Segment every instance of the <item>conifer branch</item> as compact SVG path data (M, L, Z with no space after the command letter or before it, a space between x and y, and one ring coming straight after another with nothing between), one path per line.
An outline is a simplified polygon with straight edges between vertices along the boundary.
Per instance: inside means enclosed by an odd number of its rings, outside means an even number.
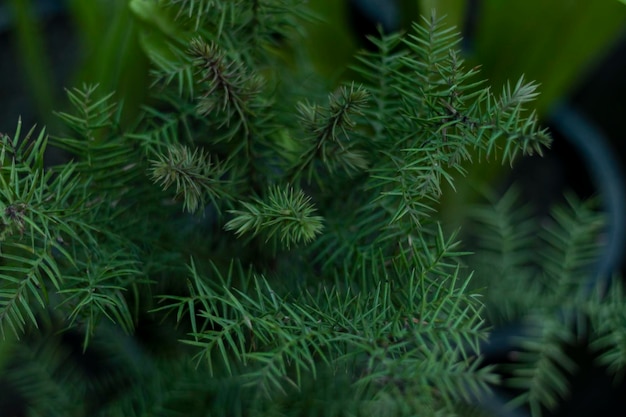
M393 75L398 72L402 66L402 58L407 55L406 49L402 48L402 34L382 34L368 38L377 50L373 52L365 51L355 56L359 63L352 68L365 77L369 82L367 87L371 94L370 100L374 102L374 106L367 106L362 110L365 116L362 121L371 126L374 133L373 144L383 147L395 139L394 131L398 128L387 122L402 112L402 102L399 90L394 88Z
M70 281L76 282L77 288L84 282L82 277L70 274L70 268L78 268L85 256L94 256L97 246L108 238L117 243L125 241L111 232L97 227L111 221L113 213L109 210L107 220L94 221L97 216L97 206L103 201L91 198L87 190L94 184L80 175L80 163L61 165L47 170L42 164L47 139L43 132L29 142L18 141L21 126L19 125L14 139L3 137L2 157L13 155L11 164L0 168L0 194L8 204L3 207L1 249L4 263L0 266L0 281L2 285L0 327L3 333L7 324L19 335L27 330L27 322L37 327L40 320L36 316L45 314L45 308L58 302L63 306L66 292L70 292ZM77 132L90 136L87 141L98 142L94 135L98 126L108 125L107 118L101 118L96 108L110 109L103 100L95 107L83 106L82 118L99 121L93 123L86 120L77 122L67 114L66 119L72 121ZM133 328L128 314L123 321L116 308L125 305L124 298L118 297L102 309L125 328ZM92 313L84 347L94 330L97 319ZM76 308L69 316L69 322L74 322L81 308ZM116 203L107 201L104 205L109 207ZM122 270L116 270L115 274L123 275ZM82 169L90 162L85 160ZM98 297L89 291L89 296ZM108 267L114 267L114 261ZM19 147L12 146L19 143Z
M446 396L457 398L459 391L469 395L483 389L494 380L488 369L476 373L475 355L479 340L485 336L472 310L480 305L463 291L467 283L457 287L457 277L426 289L418 275L407 276L409 258L399 258L393 261L385 282L375 275L373 290L351 293L337 287L304 293L296 298L281 296L263 279L237 268L229 268L227 276L214 269L217 280L209 280L198 274L193 262L190 270L194 298L163 297L168 304L159 309L176 310L179 321L184 311L195 312L193 328L202 330L192 333L193 339L185 342L200 349L199 358L208 362L210 370L217 366L217 360L231 375L243 367L245 380L269 395L290 385L301 386L305 374L315 377L318 368L324 363L347 361L355 365L350 370L361 383L382 389L389 385L420 388L430 390L433 384ZM400 361L414 371L393 366L394 361ZM376 273L384 264L377 264L369 272ZM234 282L242 282L242 290L233 287ZM449 335L458 331L460 339ZM360 357L366 358L365 362L352 360ZM195 311L196 303L204 307Z
M273 187L268 191L267 199L254 199L252 203L242 202L243 209L229 211L235 216L225 226L226 230L235 232L238 237L250 232L254 236L263 234L267 240L278 238L281 244L287 248L302 243L307 243L314 239L323 229L322 217L313 215L316 210L311 203L311 199L300 190L296 191L292 188L282 189L278 187Z
M506 88L499 100L494 99L488 88L481 88L483 82L474 80L478 69L465 70L458 51L454 49L458 38L452 29L441 27L441 20L434 16L420 24L414 24L412 33L398 43L405 48L405 53L397 52L399 63L390 67L392 74L388 88L397 93L390 96L403 103L402 117L388 115L375 130L388 133L394 141L370 157L378 161L371 169L372 175L367 187L379 191L379 197L372 201L371 207L385 207L390 216L390 224L405 222L410 228L420 228L429 216L432 205L441 196L441 184L445 182L454 187L454 174L466 174L462 162L470 160L474 149L478 150L480 155L492 156L502 152L502 162L512 161L519 152L526 153L538 152L551 141L546 132L538 128L535 114L524 119L522 105L536 97L535 84L519 81L514 89ZM380 104L390 95L380 88L380 75L365 63L355 69L367 78L365 87L376 93L372 99ZM367 61L373 58L384 62L397 46L398 41L391 36L377 42L380 51L367 55Z
M67 318L68 326L72 327L79 325L84 328L83 351L87 349L89 342L94 336L96 328L103 317L120 326L127 333L131 333L134 329L134 322L124 294L127 290L129 282L137 282L142 273L138 268L138 262L127 254L115 253L104 255L109 257L105 259L90 258L85 262L77 262L75 271L68 271L64 277L65 285L57 292L63 297L59 307L68 306L71 310Z
M207 197L215 207L219 209L221 201L230 197L229 188L230 182L223 179L226 169L218 162L213 162L210 157L205 154L203 150L197 150L192 151L184 146L180 145L169 147L167 155L159 155L157 160L152 161L151 175L154 182L160 184L165 191L175 184L176 197L182 197L184 209L193 213L204 208Z
M194 79L195 67L188 55L185 51L170 45L171 52L168 54L156 49L148 49L147 53L155 67L151 69L150 73L152 77L151 87L162 86L169 86L175 82L176 87L176 92L179 97L194 97L196 92Z
M58 262L72 262L72 257L63 246L63 236L73 239L76 244L82 244L72 225L72 206L67 204L67 193L75 191L78 185L72 181L69 172L63 170L54 177L51 172L44 172L43 157L47 139L43 130L37 137L31 137L32 129L25 138L21 138L21 121L13 138L3 135L0 139L0 156L2 163L0 171L0 252L2 259L0 266L0 331L4 339L6 324L19 336L27 330L27 324L38 326L35 311L45 308L49 302L48 290L59 290L63 278Z
M353 118L361 115L368 102L369 94L363 87L352 84L349 89L343 85L337 94L329 95L329 103L327 108L320 108L316 104L299 102L298 107L299 118L306 135L303 139L304 143L304 149L297 164L291 168L288 177L290 181L296 181L301 174L306 174L306 179L310 183L313 177L318 177L316 161L321 162L328 171L333 172L339 167L347 172L363 171L367 166L364 152L352 149L350 132L355 129L356 124Z
M101 96L97 93L98 85L85 85L81 88L68 91L68 97L73 106L74 113L62 112L57 114L70 129L74 131L75 135L53 136L51 141L53 145L70 153L77 160L73 168L81 174L80 178L90 185L90 189L110 192L114 190L129 190L129 186L143 176L142 157L130 142L120 131L120 120L122 108L112 101L113 93Z
M258 76L251 76L247 74L242 64L227 58L215 43L207 43L200 38L196 38L191 41L188 53L192 59L193 64L197 69L199 78L198 83L205 86L202 94L199 98L197 109L199 115L207 116L216 111L225 112L222 125L228 126L233 118L236 118L244 131L249 131L248 120L250 113L250 103L259 93L262 85L261 80Z

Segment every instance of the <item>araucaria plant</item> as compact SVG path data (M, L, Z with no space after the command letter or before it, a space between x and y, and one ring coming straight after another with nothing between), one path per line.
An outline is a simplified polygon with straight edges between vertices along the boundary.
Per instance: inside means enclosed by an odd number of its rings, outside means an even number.
M480 344L488 338L481 297L471 284L467 255L436 215L444 183L452 184L473 163L490 160L508 164L521 155L541 152L551 139L525 107L536 95L536 85L520 79L497 94L477 77L477 68L465 68L456 47L459 37L436 17L422 19L407 33L372 37L373 49L358 56L352 79L324 92L298 46L300 20L308 17L303 0L134 0L129 3L142 27L140 40L152 64L151 96L136 124L121 123L123 110L114 95L89 85L69 91L72 111L58 113L68 128L63 132L26 131L19 123L15 134L2 134L0 162L0 327L2 334L0 385L27 415L72 416L406 416L455 415L458 405L476 398L500 380L493 367L481 367ZM68 152L68 162L47 168L43 158L48 142ZM514 267L500 273L519 273Z

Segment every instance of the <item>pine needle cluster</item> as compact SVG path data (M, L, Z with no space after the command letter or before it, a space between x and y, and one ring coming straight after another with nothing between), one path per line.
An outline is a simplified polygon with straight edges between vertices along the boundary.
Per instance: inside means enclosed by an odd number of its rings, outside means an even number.
M69 161L49 168L42 162L49 136L43 131L2 135L0 161L0 328L4 340L0 360L0 386L14 393L27 415L188 416L387 415L457 415L457 406L486 393L500 378L492 367L481 366L481 345L488 337L484 306L456 234L449 235L438 221L436 207L445 183L453 184L470 163L487 159L511 164L518 155L541 153L551 138L525 106L536 96L536 85L521 80L496 94L477 78L478 69L466 69L457 49L458 35L434 16L415 24L409 33L372 37L375 50L359 54L354 70L358 79L339 85L333 93L317 89L300 94L312 76L309 67L284 55L300 36L299 21L310 18L303 0L132 0L129 5L143 26L140 42L152 65L152 95L139 120L129 128L120 122L123 109L112 94L89 85L67 92L74 110L58 114L68 128L49 137L52 143L72 154ZM551 291L558 300L593 253L588 229L564 229L565 215L556 214L556 226L546 229L545 276L537 283L526 280L527 233L508 235L506 244L487 240L486 251L505 251L496 273ZM560 387L519 382L529 389L528 402L541 404ZM618 337L613 327L599 326L598 346L607 347ZM606 364L620 368L624 358L610 348L602 357ZM624 321L617 308L597 313L617 324Z

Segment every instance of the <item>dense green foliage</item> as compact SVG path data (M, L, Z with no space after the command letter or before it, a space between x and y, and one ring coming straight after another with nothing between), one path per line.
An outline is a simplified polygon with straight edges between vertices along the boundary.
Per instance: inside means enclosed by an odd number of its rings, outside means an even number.
M551 139L525 107L536 95L536 86L521 79L496 95L476 77L477 69L466 69L455 47L459 37L434 16L415 24L408 35L386 35L373 39L374 50L360 54L354 69L357 78L328 93L297 49L298 19L310 18L300 0L239 1L133 0L129 6L144 25L141 43L153 66L152 96L137 123L127 129L120 121L123 109L114 96L89 85L67 92L74 111L59 114L68 130L51 136L51 142L71 155L65 164L45 168L43 158L48 139L44 131L2 135L0 178L1 205L0 326L4 338L2 382L25 404L27 415L108 416L455 415L458 404L472 401L500 379L492 367L480 367L480 346L489 336L481 292L470 284L472 263L457 238L438 222L437 210L444 183L452 185L471 162L489 160L511 163L518 155L540 153ZM593 262L599 219L584 206L555 211L554 222L543 228L542 238L547 248L534 263L530 223L508 195L492 209L482 208L475 216L483 222L481 246L492 270L474 264L489 292L508 291L508 284L552 294L542 311L545 315L574 304L566 301ZM563 370L572 368L554 341L568 331L556 314L537 337L524 341L527 350L512 380L537 415L565 393ZM622 370L623 356L613 349L616 326L622 322L616 296L613 308L601 309L590 301L586 314L602 318L596 343L606 364ZM531 310L522 299L505 313L524 317ZM502 316L492 307L491 325Z

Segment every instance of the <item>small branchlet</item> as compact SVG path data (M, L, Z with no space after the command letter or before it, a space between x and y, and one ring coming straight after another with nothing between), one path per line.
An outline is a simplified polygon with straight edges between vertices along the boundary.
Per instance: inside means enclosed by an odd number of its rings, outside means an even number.
M228 198L227 186L230 182L222 179L225 170L221 164L213 161L203 150L193 150L181 145L169 147L166 155L160 155L157 160L152 160L151 176L153 181L160 184L164 190L175 184L177 198L182 196L184 209L190 212L195 212L203 208L208 197L217 208L219 199Z
M319 159L328 171L332 172L338 169L342 169L349 173L365 169L368 165L364 153L354 149L355 145L351 138L351 133L356 128L355 116L363 116L363 111L369 100L369 94L366 89L353 83L348 87L342 86L337 93L330 95L328 107L321 107L312 103L300 102L297 107L301 124L305 133L304 137L306 149L301 155L299 162L291 171L291 180L306 171L308 182L314 174L314 162Z
M543 149L549 147L552 140L547 130L539 127L537 114L533 111L528 116L523 115L525 111L524 104L531 102L538 96L537 84L533 82L526 82L522 76L512 89L508 82L497 99L487 101L486 111L482 119L484 135L476 135L482 142L479 149L488 157L494 155L498 157L499 150L502 154L501 159L503 163L508 161L510 165L520 152L524 155L531 155L535 153L542 155ZM491 101L496 102L490 106Z
M62 289L57 292L62 298L60 305L71 310L67 318L70 326L81 325L84 329L82 348L85 352L101 321L105 318L118 325L125 333L131 333L134 328L133 318L125 294L129 283L139 279L142 275L139 262L134 258L132 253L118 252L108 254L100 254L83 262L77 262L76 271L67 275ZM101 260L101 256L107 256Z
M74 131L78 134L77 143L73 143L74 148L70 147L69 141L56 141L66 145L67 150L80 155L86 152L84 148L90 148L84 144L89 144L102 137L106 133L107 129L115 128L117 123L116 114L119 110L118 104L112 100L114 94L112 93L101 95L97 92L98 88L98 84L89 85L85 84L80 88L75 88L67 91L68 98L72 104L73 108L73 113L60 112L56 114Z
M200 38L194 38L191 43L187 53L192 59L193 64L197 69L198 83L204 86L204 91L198 99L197 109L198 115L207 116L216 111L225 113L227 117L223 117L223 124L228 126L233 117L237 118L246 130L247 128L247 120L250 115L250 101L256 97L261 90L262 82L260 77L248 74L242 63L226 55L216 43L208 43Z
M287 248L300 243L307 243L313 240L323 230L323 218L314 214L316 210L311 201L310 197L306 196L302 190L295 191L292 187L283 189L278 187L271 187L265 199L256 198L251 202L242 202L243 209L230 211L235 217L226 224L225 229L229 231L233 231L239 236L250 233L254 236L264 234L267 240L278 237L281 243Z
M363 114L362 110L368 104L369 94L367 90L361 86L357 86L353 83L350 87L342 86L338 92L329 96L329 101L328 108L320 108L314 104L302 103L298 104L298 110L300 114L300 118L307 133L315 139L319 149L326 141L337 142L341 147L344 141L350 141L350 136L348 132L355 127L354 116Z

